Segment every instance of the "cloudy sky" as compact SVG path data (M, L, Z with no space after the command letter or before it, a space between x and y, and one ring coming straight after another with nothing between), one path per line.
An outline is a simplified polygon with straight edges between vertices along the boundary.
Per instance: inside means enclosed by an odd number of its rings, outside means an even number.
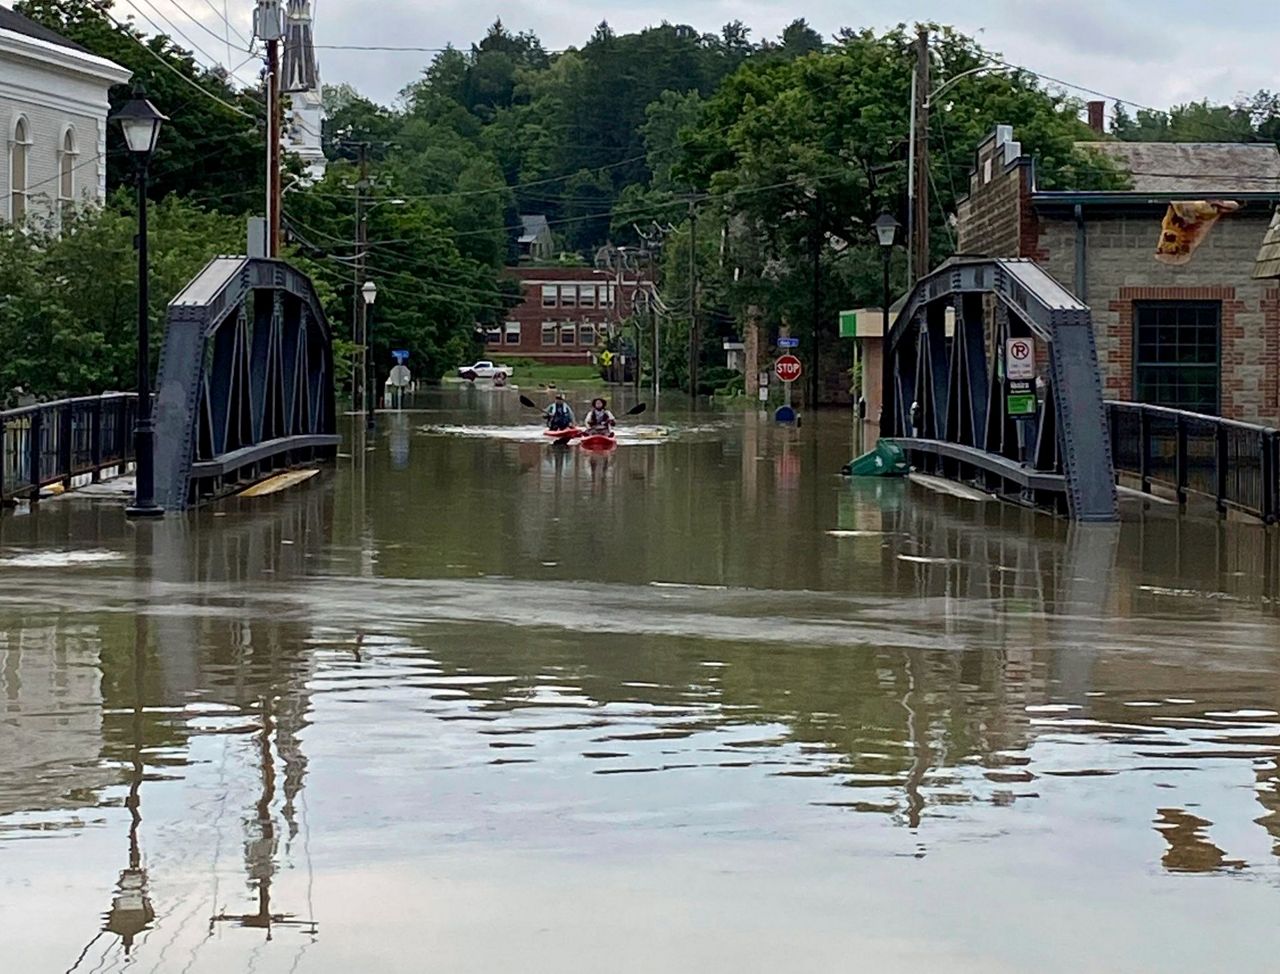
M467 46L498 16L513 30L533 29L550 50L582 44L602 18L622 33L667 20L710 32L736 18L751 26L753 38L774 37L797 15L827 36L843 26L884 28L902 21L930 20L951 24L980 38L985 47L1034 70L1138 103L1159 107L1203 97L1228 102L1241 93L1280 86L1272 68L1280 7L1262 0L1034 0L811 0L801 3L766 0L639 0L617 5L558 0L314 0L319 45ZM229 61L221 15L225 5L235 26L248 35L252 0L115 0L118 15L134 11L141 28L151 31L143 16L172 34L162 17L214 59ZM320 51L325 82L347 81L375 100L388 102L420 72L430 53ZM240 64L247 56L232 37L231 64ZM238 75L248 80L254 69L249 64Z

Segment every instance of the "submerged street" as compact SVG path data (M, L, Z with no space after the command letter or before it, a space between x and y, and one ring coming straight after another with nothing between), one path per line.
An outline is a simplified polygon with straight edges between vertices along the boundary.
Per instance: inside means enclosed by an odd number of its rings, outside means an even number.
M1073 525L1006 505L948 496L902 480L842 480L837 471L856 451L846 412L807 416L801 429L778 428L754 411L690 411L678 397L620 424L619 447L604 455L548 445L514 389L432 389L366 437L350 416L339 461L299 487L267 498L231 500L154 523L127 523L119 501L64 498L0 517L0 942L9 972L816 971L907 967L951 971L1262 970L1274 961L1280 878L1280 540L1260 524L1190 517L1126 500L1119 526Z

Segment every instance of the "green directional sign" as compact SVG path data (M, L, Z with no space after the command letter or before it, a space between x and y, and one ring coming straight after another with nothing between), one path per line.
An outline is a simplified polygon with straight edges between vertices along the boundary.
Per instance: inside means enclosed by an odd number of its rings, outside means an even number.
M1007 395L1006 400L1007 415L1011 417L1022 417L1035 415L1037 408L1037 399L1035 393L1017 393Z
M857 338L857 311L843 311L839 313L839 333L841 338Z

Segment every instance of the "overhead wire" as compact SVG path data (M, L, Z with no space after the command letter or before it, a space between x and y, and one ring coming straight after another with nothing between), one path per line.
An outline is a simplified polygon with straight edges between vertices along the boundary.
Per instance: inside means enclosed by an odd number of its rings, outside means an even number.
M114 17L107 8L98 8L102 15L108 20L122 33L130 37L155 60L185 83L209 99L235 114L257 121L258 117L230 103L206 89L176 67L166 58L141 39L129 28ZM60 7L64 15L69 13Z
M126 0L134 12L141 16L155 32L155 36L168 38L172 41L176 39L186 43L189 53L201 55L205 60L207 69L210 65L221 65L220 60L209 53L198 45L161 12L151 0ZM169 30L162 30L137 4L144 3ZM209 30L198 21L194 21L205 30ZM191 15L186 15L195 20Z

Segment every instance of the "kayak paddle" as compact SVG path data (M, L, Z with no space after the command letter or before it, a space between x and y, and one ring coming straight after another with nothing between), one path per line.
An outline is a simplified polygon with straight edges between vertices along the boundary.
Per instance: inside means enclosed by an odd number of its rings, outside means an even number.
M523 406L528 408L539 409L541 408L535 402L525 395L521 394L519 400Z

